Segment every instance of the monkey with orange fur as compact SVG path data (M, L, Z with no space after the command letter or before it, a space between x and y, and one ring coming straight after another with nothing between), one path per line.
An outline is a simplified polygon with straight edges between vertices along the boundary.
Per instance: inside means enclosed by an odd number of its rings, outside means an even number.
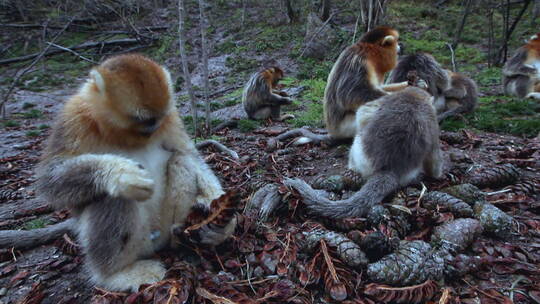
M506 94L516 96L522 98L529 98L540 99L540 33L532 36L526 44L517 50L514 54L506 63L503 69L503 83Z
M156 282L164 277L165 269L159 261L148 259L154 252L171 242L171 230L184 223L188 213L195 204L206 206L223 193L220 183L209 167L204 162L190 139L174 106L172 86L169 71L147 58L137 54L114 56L92 70L89 78L74 96L67 101L53 130L37 173L37 185L42 195L57 208L69 208L78 221L77 227L78 237L86 256L85 265L94 283L110 290L137 290L140 284ZM222 242L231 233L235 225L234 220L221 231L209 232L209 239L203 239L204 243Z
M328 77L324 98L324 117L329 134L334 138L353 138L356 133L355 115L358 108L367 103L393 92L401 90L409 86L406 81L395 84L383 85L385 74L390 71L396 66L399 48L398 42L399 34L397 30L389 27L378 27L363 35L358 42L343 51L334 65Z
M243 91L242 102L245 110L249 118L254 119L264 119L271 118L274 120L281 121L290 118L294 118L292 114L281 115L281 106L291 104L292 100L283 92L277 91L278 82L283 78L284 72L278 67L272 67L253 74L250 79L246 84Z

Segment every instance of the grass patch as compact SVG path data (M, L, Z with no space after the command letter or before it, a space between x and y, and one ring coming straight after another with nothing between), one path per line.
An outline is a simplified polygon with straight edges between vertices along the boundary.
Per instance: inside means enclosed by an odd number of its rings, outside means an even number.
M240 132L245 133L250 132L256 129L260 126L260 122L254 120L246 119L242 119L238 121L238 128Z
M30 230L43 228L49 224L50 222L47 220L39 218L35 219L34 219L25 223L24 224L22 228L25 230Z
M20 123L16 121L10 120L4 122L1 124L5 127L16 127L20 126Z
M540 104L534 101L512 98L496 96L487 97L481 98L479 106L475 112L464 116L464 121L457 118L450 118L443 122L442 129L450 131L455 131L466 128L472 128L483 131L531 137L537 135L540 131Z
M501 68L497 67L490 67L492 68L487 68L483 69L477 74L475 78L477 82L480 86L489 86L500 85L502 80L502 73Z
M323 118L323 104L320 102L314 102L306 104L306 111L301 111L295 112L296 119L292 122L294 127L299 128L305 126L317 127L319 128L324 127Z
M31 109L30 111L22 113L22 115L24 118L31 119L39 118L43 117L43 112L37 109Z
M29 137L36 137L40 135L41 135L41 131L37 130L30 130L26 132L26 136Z

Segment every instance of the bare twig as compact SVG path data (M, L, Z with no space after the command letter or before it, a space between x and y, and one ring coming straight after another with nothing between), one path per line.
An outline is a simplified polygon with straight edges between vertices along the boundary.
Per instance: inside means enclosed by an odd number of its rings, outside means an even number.
M205 140L196 144L197 149L202 149L209 146L212 146L218 150L218 151L226 153L229 155L234 159L239 159L238 153L228 148L224 145L214 140Z
M204 0L199 0L199 16L200 20L201 42L202 56L203 78L203 91L205 106L205 128L207 137L211 131L211 116L209 94L209 82L208 59L208 52L209 54L208 46L206 38L207 25L208 21L204 12L205 6L206 6Z
M51 46L52 45L47 45L35 58L33 62L29 65L21 72L16 75L7 91L3 97L2 101L0 101L0 115L2 119L6 119L7 114L6 112L5 105L10 96L21 77L31 70L45 55ZM55 42L64 32L69 26L73 22L73 18L66 23L66 25L53 37L52 42Z
M452 68L453 72L455 72L457 71L456 66L455 55L454 50L451 44L450 43L446 43L449 49L450 49L451 55Z
M456 49L459 43L460 38L463 31L466 20L471 10L473 2L473 0L467 0L464 8L462 18L460 24L453 41L452 46L453 49Z
M178 0L178 16L179 20L178 27L179 43L179 47L182 64L182 66L186 88L190 99L191 109L192 116L195 136L198 136L198 119L195 96L193 91L190 72L189 72L187 55L185 47L185 27L184 23L185 19L185 15L184 0Z
M90 62L94 64L98 64L97 62L90 59L86 57L85 57L78 53L66 47L61 46L57 44L51 42L47 42L47 44L51 45L57 48L64 50L73 54L86 61Z
M6 230L0 231L0 248L8 248L13 247L22 249L35 247L50 242L55 239L62 237L65 233L73 233L76 220L72 218L60 223L42 228L30 230Z

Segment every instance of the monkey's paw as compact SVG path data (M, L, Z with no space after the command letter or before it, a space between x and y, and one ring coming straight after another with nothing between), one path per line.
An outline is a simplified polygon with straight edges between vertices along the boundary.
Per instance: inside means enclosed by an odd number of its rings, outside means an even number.
M526 97L526 98L530 98L538 100L540 100L540 92L531 92L533 93L529 93Z
M118 167L114 168L111 173L111 177L107 184L107 188L110 195L118 197L122 197L137 201L144 201L148 199L152 196L154 189L154 182L147 170L140 165L132 161L131 161L118 164Z
M416 86L421 89L426 90L428 89L428 85L426 81L422 79L418 79L416 83Z
M139 260L125 269L115 274L104 282L104 287L114 290L129 290L133 292L137 291L140 285L145 284L151 284L160 281L165 277L166 271L162 263L156 260Z

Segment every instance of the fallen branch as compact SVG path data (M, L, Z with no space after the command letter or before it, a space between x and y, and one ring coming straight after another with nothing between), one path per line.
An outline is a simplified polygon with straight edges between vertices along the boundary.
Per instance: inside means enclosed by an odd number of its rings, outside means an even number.
M72 218L65 221L44 228L29 230L6 230L0 231L0 248L11 248L13 247L21 249L25 249L34 247L51 242L56 239L61 237L65 234L74 232L74 228L76 220Z
M71 50L76 50L100 47L102 48L108 46L124 46L136 44L140 43L140 39L130 38L126 38L124 39L120 39L108 41L96 42L89 42L74 46L68 48ZM42 52L36 53L18 57L0 60L0 65L4 65L12 63L30 60L39 56L43 53ZM42 56L49 56L66 52L66 50L62 49L53 49L45 52Z
M209 146L212 146L220 152L223 152L229 155L234 159L239 159L238 153L228 148L224 145L214 140L204 140L204 141L197 143L196 146L197 149L202 149Z
M238 123L238 120L234 120L234 119L232 120L228 120L221 123L212 129L212 133L214 133L222 130L226 128L233 128L237 127Z
M90 62L97 65L98 64L97 62L85 57L78 53L70 49L56 44L51 42L47 42L47 44L48 44L55 47L60 49L71 53L86 61Z

